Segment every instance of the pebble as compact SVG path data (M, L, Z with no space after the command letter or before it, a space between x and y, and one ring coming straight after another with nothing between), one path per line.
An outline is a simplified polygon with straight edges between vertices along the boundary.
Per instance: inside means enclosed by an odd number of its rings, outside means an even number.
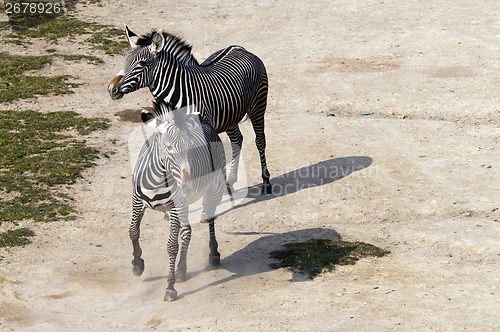
M472 211L468 210L466 211L464 211L463 214L465 217L472 217Z

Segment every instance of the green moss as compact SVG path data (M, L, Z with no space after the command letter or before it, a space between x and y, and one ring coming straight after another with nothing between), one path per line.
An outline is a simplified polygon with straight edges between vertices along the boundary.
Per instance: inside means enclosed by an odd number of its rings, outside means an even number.
M8 1L13 4L17 3L19 6L17 14L12 6L10 12L11 12L8 16L10 28L14 31L20 31L37 26L38 25L50 21L63 14L63 12L55 13L52 9L51 13L47 13L48 9L53 5L47 3L47 1L35 0L31 0L29 2ZM31 4L35 4L36 3L43 3L43 14L37 13L39 12L31 13L30 11L36 8L30 8ZM5 13L8 6L4 5L4 9L1 11ZM39 11L37 7L35 11ZM27 6L25 4L26 2Z
M351 265L361 258L371 256L381 257L389 253L375 246L361 242L352 242L331 240L319 239L312 239L306 242L294 243L287 243L283 245L281 250L271 252L270 257L276 259L280 260L280 262L271 264L269 266L276 269L285 267L307 275L312 279L325 270L330 271L334 269L335 265Z
M122 38L123 31L110 26L92 22L88 22L80 20L70 15L63 15L20 31L10 34L6 36L6 42L18 44L29 44L29 38L42 38L53 43L58 43L58 39L65 38L73 39L77 36L89 36L84 41L90 44L93 49L103 50L107 54L116 54L127 48L129 44Z
M0 77L4 78L7 76L17 76L22 73L26 71L34 70L38 70L44 67L44 66L52 63L52 56L26 56L12 55L1 51L0 56Z
M72 206L72 198L60 192L60 186L74 183L81 175L83 170L94 165L95 160L103 155L95 148L88 146L82 137L96 130L108 129L110 122L106 119L86 119L73 112L51 112L45 114L33 111L0 111L0 222L12 222L17 226L17 220L32 220L42 222L75 219L76 212ZM0 22L0 30L9 30L14 31L3 38L0 42L17 44L27 47L35 39L41 39L56 45L63 38L82 45L89 50L100 49L109 54L117 53L129 46L122 40L122 31L108 26L79 20L71 15L24 15L9 15L9 22ZM72 93L78 85L72 82L73 77L67 75L45 76L37 74L38 71L51 65L55 57L61 58L65 61L84 61L97 65L105 62L95 55L75 54L57 54L56 48L47 48L46 55L32 56L11 55L0 51L0 103L39 95ZM25 227L0 233L0 246L14 246L28 244L34 233ZM66 0L64 5L68 11L76 5L76 0ZM4 3L0 3L0 8L5 9ZM38 50L31 50L32 54Z
M7 21L0 21L0 31L9 30L10 30L10 23ZM2 10L0 9L0 11L4 11Z
M45 66L51 64L53 60L53 56L25 56L13 55L1 52L0 55L0 102L6 102L18 99L29 98L38 95L57 94L55 95L73 93L71 89L77 87L79 84L68 82L72 77L68 75L48 76L24 75L24 72L40 70Z
M95 64L96 65L105 63L104 62L104 61L98 57L94 56L84 55L62 55L56 54L60 57L67 61L77 61L75 62L82 61L86 61L91 64ZM49 50L46 51L49 52Z
M72 76L64 75L60 75L52 77L38 76L32 76L16 77L9 79L3 79L1 83L0 92L0 102L8 102L17 99L31 98L36 95L46 95L51 94L55 95L70 94L74 92L70 89L78 86L79 84L67 82Z
M77 19L71 16L65 16L67 15L55 18L34 26L31 26L27 29L8 35L7 38L17 38L21 37L26 38L43 38L55 42L60 38L86 34L87 32L87 27L88 23Z
M0 233L0 247L9 247L20 246L25 245L31 243L29 237L33 237L35 234L33 231L26 228L18 228L20 229L10 230Z
M37 221L48 221L68 218L74 211L71 205L71 199L65 195L59 193L54 189L63 184L72 184L80 177L83 170L94 165L94 161L99 158L99 150L86 146L85 141L74 137L78 135L87 135L92 131L105 129L109 127L108 119L91 119L83 118L74 112L53 112L45 114L33 111L0 111L0 190L5 198L0 201L0 221L12 221L30 219Z
M117 54L121 52L129 46L128 42L124 41L116 41L108 37L108 35L103 33L96 33L91 37L85 40L89 43L93 44L95 49L101 50L110 55Z

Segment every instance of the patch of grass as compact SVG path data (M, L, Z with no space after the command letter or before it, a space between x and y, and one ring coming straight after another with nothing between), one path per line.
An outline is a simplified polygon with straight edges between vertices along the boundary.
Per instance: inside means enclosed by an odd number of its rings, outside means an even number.
M60 38L86 34L88 30L89 23L79 20L69 15L65 15L47 21L19 32L8 35L7 38L43 38L50 41L55 42Z
M11 29L10 28L10 23L7 21L0 21L0 31L7 30ZM0 11L5 11L1 9L0 9Z
M124 37L124 32L120 29L105 25L98 25L98 30L97 28L91 37L86 39L86 42L93 44L95 49L103 50L106 54L110 55L119 54L130 47L128 42Z
M30 0L29 2L9 1L13 4L18 3L17 11L14 7L9 6L11 10L7 15L9 19L9 24L13 31L22 31L48 22L64 15L65 15L65 12L69 12L74 8L78 1L79 0L66 0L63 2L55 2L43 0ZM5 3L2 12L6 12L7 5Z
M7 247L22 246L31 243L30 237L32 237L36 234L32 230L25 228L21 228L13 230L9 230L0 234L0 247Z
M61 14L53 14L55 13L39 15L41 14L30 14L29 11L25 14L22 10L18 13L13 13L8 15L9 19L9 24L13 31L22 31L53 20ZM5 9L3 12L5 13Z
M108 37L109 35L103 32L94 34L91 38L86 39L86 42L93 44L95 49L101 50L110 55L117 54L121 53L123 50L128 48L129 46L128 42L124 41L117 41L112 39ZM124 34L121 32L120 30L120 34Z
M52 63L52 58L49 56L25 56L11 55L2 51L0 54L0 77L12 76L16 76L26 71L33 70L37 70L42 68L46 65Z
M123 37L123 31L110 26L91 22L86 22L78 19L70 15L64 15L21 31L7 35L7 42L18 44L25 44L29 43L29 38L42 38L56 44L60 38L69 38L70 40L77 36L90 36L85 39L85 42L90 43L94 49L104 50L106 54L116 54L128 47L127 41L117 36Z
M270 264L270 267L276 269L285 267L290 269L307 275L312 279L318 275L323 271L332 271L336 265L352 265L361 258L371 256L381 257L389 253L389 252L372 245L361 242L352 242L321 239L312 239L306 242L294 243L287 243L283 245L281 250L274 251L270 253L270 257L276 259L280 260L280 262Z
M0 111L0 192L2 193L0 201L0 222L30 219L37 221L50 221L60 219L68 219L74 211L70 204L71 200L68 196L58 193L53 189L59 185L74 183L84 169L94 166L94 160L99 159L99 150L86 146L85 141L76 139L75 135L87 135L92 131L105 129L109 127L108 119L91 119L83 118L74 112L53 112L45 114L33 111Z
M52 63L53 57L48 55L44 56L25 56L13 55L1 52L0 55L0 102L6 102L17 99L28 98L38 95L57 94L55 95L74 93L71 89L77 87L78 84L68 82L72 76L66 75L61 75L48 77L46 76L32 76L24 75L25 72L39 70L45 66Z
M98 57L94 56L84 55L67 55L55 54L58 56L62 58L67 61L76 61L74 62L82 61L86 61L91 64L95 64L95 65L104 63L104 61Z
M40 95L55 94L53 95L70 94L74 92L68 88L78 87L78 84L67 82L72 77L68 75L60 75L54 77L32 76L27 76L10 79L0 83L3 85L0 89L0 102L8 102L17 99L21 99L33 97L35 95Z

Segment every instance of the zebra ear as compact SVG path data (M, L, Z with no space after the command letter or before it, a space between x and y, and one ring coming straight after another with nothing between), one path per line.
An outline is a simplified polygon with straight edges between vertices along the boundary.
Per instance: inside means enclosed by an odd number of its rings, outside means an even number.
M142 109L141 118L142 120L145 125L150 126L154 128L156 127L156 121L151 121L154 120L154 117L152 113L144 109L143 111Z
M153 34L152 39L152 43L150 46L150 51L155 55L163 49L165 42L165 38L161 29L157 29L155 33Z
M139 37L128 28L126 24L124 24L126 35L130 45L133 49L137 47L137 43L139 39Z

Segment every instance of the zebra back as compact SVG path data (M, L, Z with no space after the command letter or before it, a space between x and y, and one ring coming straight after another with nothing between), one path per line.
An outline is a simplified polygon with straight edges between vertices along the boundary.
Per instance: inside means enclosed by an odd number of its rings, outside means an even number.
M128 55L120 84L122 93L128 93L147 85L156 99L164 100L176 109L191 105L195 105L205 119L209 121L218 133L223 132L237 125L247 112L252 112L252 106L259 104L258 100L267 98L267 75L265 67L261 60L241 46L232 45L215 53L200 64L192 54L192 47L177 36L157 29L149 34L134 38L129 40L136 48Z

